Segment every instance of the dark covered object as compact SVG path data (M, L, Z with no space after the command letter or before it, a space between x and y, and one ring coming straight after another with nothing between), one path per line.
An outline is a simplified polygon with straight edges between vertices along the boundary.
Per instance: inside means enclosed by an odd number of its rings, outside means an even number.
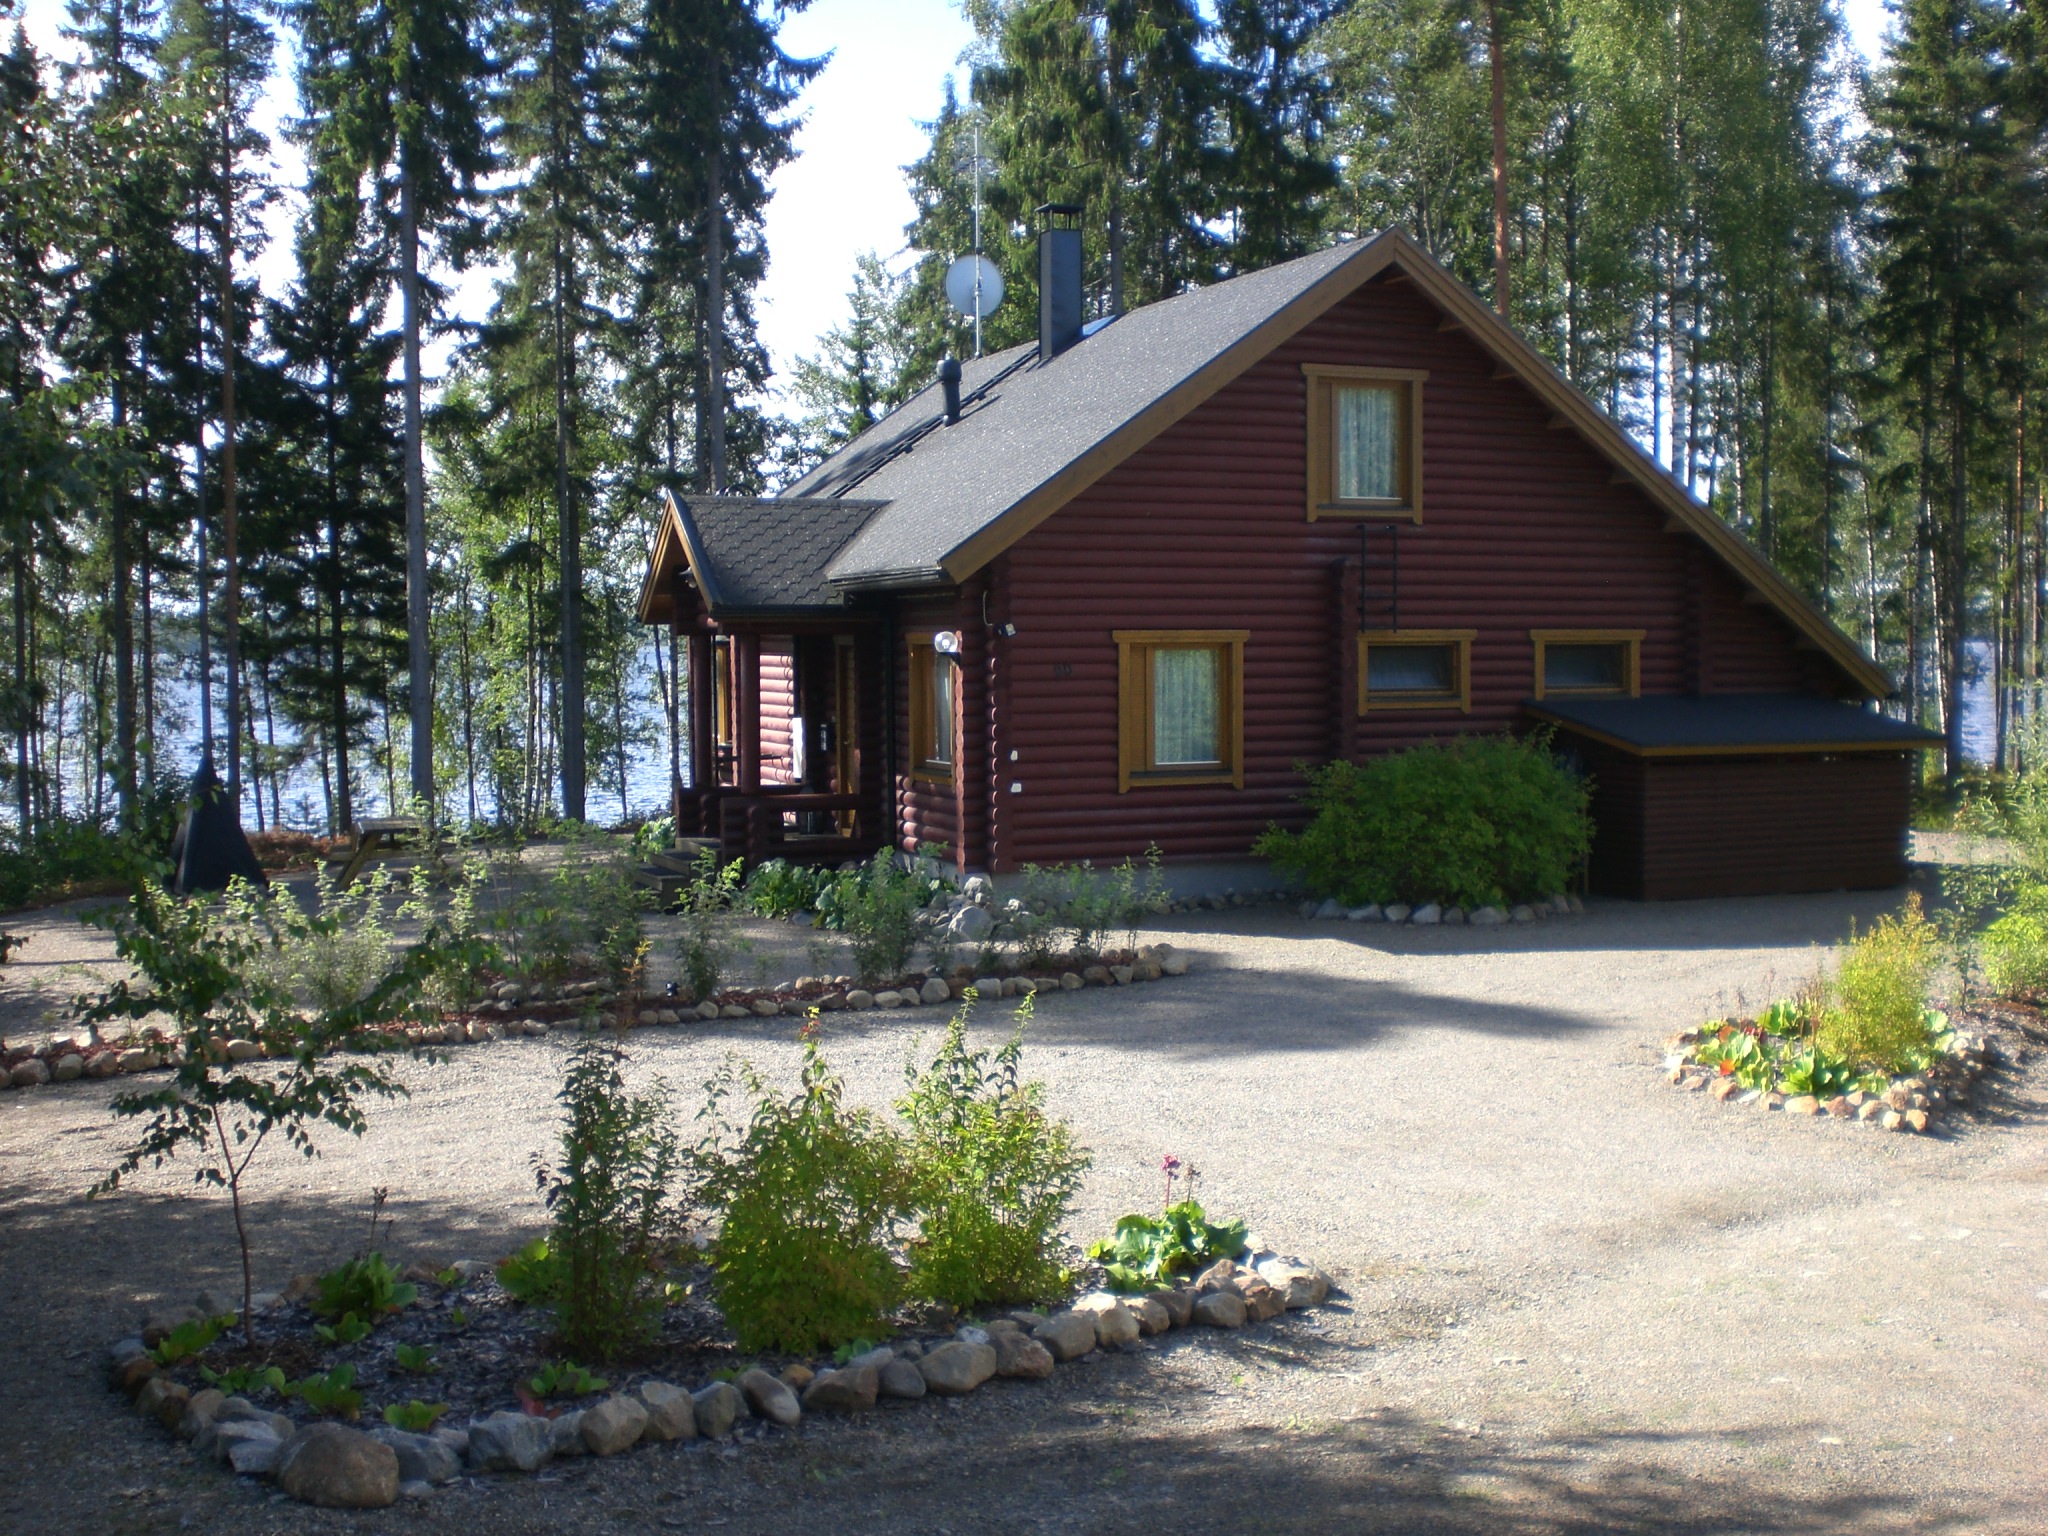
M239 812L208 758L194 776L191 806L173 842L174 890L178 895L224 890L237 876L257 886L267 886L267 877L256 858L239 821Z
M1536 717L1637 755L1709 755L1727 753L1906 751L1941 745L1939 734L1838 700L1776 693L1624 698L1531 700L1526 707Z

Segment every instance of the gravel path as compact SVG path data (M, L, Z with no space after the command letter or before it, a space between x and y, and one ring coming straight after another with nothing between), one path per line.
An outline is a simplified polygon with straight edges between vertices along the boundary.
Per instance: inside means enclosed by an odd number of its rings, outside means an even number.
M1132 1356L1062 1371L1048 1387L997 1385L963 1401L827 1424L730 1454L702 1446L557 1469L535 1484L493 1478L371 1517L312 1512L200 1467L99 1386L100 1346L135 1307L227 1281L233 1253L225 1204L166 1172L89 1207L78 1194L114 1157L104 1083L0 1096L1 1531L558 1532L685 1529L949 1532L1338 1531L2038 1532L2048 1527L2048 1159L2041 1068L2006 1077L2000 1103L1936 1141L1727 1108L1669 1090L1656 1068L1662 1035L1743 999L1752 1005L1811 970L1822 946L1892 903L1841 896L1652 906L1596 902L1584 919L1486 934L1307 924L1271 911L1160 926L1199 958L1190 980L1048 999L1025 1059L1097 1155L1075 1228L1087 1234L1158 1198L1157 1161L1170 1150L1200 1167L1204 1202L1327 1266L1348 1295L1336 1308L1229 1336L1180 1334ZM428 1258L496 1257L539 1226L526 1159L549 1138L564 1047L555 1038L474 1048L407 1072L414 1096L312 1164L274 1160L258 1174L260 1281L331 1264L361 1242L368 1190L389 1186L397 1249ZM786 1020L635 1034L635 1067L692 1089L733 1048L782 1071L795 1060ZM896 1090L911 1035L941 1021L925 1011L828 1019L828 1051L859 1098L882 1104Z

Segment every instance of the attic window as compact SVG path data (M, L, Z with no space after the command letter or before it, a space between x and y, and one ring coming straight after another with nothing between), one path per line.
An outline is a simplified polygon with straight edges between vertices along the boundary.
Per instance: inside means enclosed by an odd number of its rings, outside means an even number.
M1644 630L1531 630L1534 653L1534 695L1538 700L1548 697L1634 697L1640 695L1639 656Z
M1317 364L1303 364L1307 398L1307 513L1309 520L1340 517L1419 521L1421 516L1421 388L1426 372Z

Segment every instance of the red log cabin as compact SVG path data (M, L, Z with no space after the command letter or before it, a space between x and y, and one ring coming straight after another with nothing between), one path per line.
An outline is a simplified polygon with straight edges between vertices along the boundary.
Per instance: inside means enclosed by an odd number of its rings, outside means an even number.
M837 862L885 847L935 846L962 872L1161 852L1192 888L1239 860L1269 823L1299 824L1300 763L1371 755L1431 738L1548 724L1595 784L1591 888L1646 899L1898 884L1916 755L1937 738L1875 712L1892 685L1882 670L1465 287L1397 229L1083 326L1078 230L1051 227L1040 238L1040 342L958 365L775 499L669 498L638 605L643 623L669 625L687 650L689 782L674 786L679 838L714 838L725 856Z

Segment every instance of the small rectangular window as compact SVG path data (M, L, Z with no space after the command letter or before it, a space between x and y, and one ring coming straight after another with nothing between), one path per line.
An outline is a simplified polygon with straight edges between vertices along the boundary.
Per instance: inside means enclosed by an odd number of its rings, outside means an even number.
M1119 792L1146 785L1225 783L1242 788L1242 674L1245 631L1116 631L1120 658Z
M953 657L938 652L931 634L909 636L909 725L911 744L912 776L941 783L951 781L955 753L957 665Z
M1307 510L1309 519L1336 517L1421 520L1421 391L1426 372L1329 364L1304 364L1307 412Z
M1534 697L1601 696L1632 697L1639 693L1639 650L1644 631L1531 630L1534 652Z
M1475 632L1468 630L1365 631L1359 635L1358 713L1397 708L1470 710L1470 644Z

